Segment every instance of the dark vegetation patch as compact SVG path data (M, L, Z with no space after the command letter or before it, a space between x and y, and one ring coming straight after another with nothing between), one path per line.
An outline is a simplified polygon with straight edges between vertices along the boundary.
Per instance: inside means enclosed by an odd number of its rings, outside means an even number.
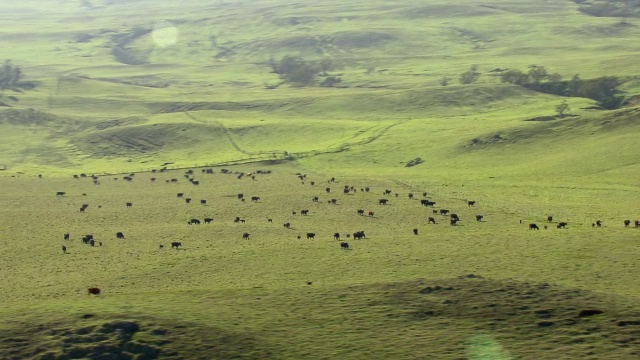
M128 31L114 34L111 35L111 53L118 62L129 65L138 65L147 64L150 55L150 51L136 49L130 46L131 43L140 38L150 33L153 29L145 27L138 26Z
M574 0L574 2L580 5L578 10L588 15L599 17L620 17L624 18L633 17L640 17L640 0Z
M397 39L397 36L389 33L377 31L349 31L343 32L336 33L332 36L331 43L335 46L347 49L360 48L365 48L378 47Z
M456 278L391 285L387 289L390 303L395 304L403 309L403 316L410 320L428 327L435 325L454 328L466 322L473 332L493 333L516 357L529 351L526 344L535 338L537 349L548 347L562 351L561 358L579 358L591 356L599 356L609 358L635 358L640 354L640 311L635 307L632 299L545 284L487 279L472 274ZM595 346L587 347L579 345L585 341Z
M171 85L170 81L163 80L153 75L144 75L140 76L136 76L115 78L94 78L94 80L97 80L114 83L137 86L155 88L165 88Z
M146 105L152 113L169 113L193 111L206 110L222 110L231 111L254 110L262 109L271 110L283 106L284 104L269 102L260 102L256 101L254 102L160 102L150 103Z
M0 124L7 123L5 124L20 125L43 125L52 122L57 122L58 118L56 116L31 108L27 109L7 109L0 112Z
M426 5L424 6L418 6L405 8L400 11L400 15L406 18L414 19L419 18L433 18L431 17L439 18L462 17L495 15L497 13L501 13L501 11L494 8L484 6L462 5Z
M124 317L102 317L98 315L88 314L75 319L70 319L53 323L19 323L10 328L0 330L0 359L64 360L69 359L129 359L134 360L171 359L266 359L274 357L259 340L252 336L219 328L203 326L199 324L170 320L128 316Z

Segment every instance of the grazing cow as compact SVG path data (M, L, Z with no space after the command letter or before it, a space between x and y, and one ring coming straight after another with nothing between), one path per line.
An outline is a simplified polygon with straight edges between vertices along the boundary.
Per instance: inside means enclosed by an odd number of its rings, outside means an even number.
M385 195L389 195L393 192L391 190L387 189L382 193Z
M455 221L460 221L460 220L457 214L453 213L451 215L450 213L450 218L453 219L457 220Z
M242 200L244 197L245 196L241 193L239 193L238 195L237 193L237 198Z
M447 215L449 212L449 210L445 209L440 209L439 211L440 215Z
M207 201L207 200L202 199L201 201L200 199L200 203L203 205L206 205Z
M358 215L364 215L364 210L362 209L358 209L357 212Z
M101 291L100 289L96 287L91 287L93 288L88 288L88 295L100 295Z
M340 234L336 232L336 233L333 234L333 236L335 240L339 240L340 238Z
M418 235L418 230L419 229L415 228L413 230L414 235Z
M80 206L79 211L84 213L85 209L85 207L81 207Z
M349 194L350 192L349 188L344 188L343 190L343 194Z
M95 246L95 240L93 239L92 238L89 242L90 246L93 246L91 247Z
M159 249L163 249L165 246L166 245L160 244L159 247Z
M529 230L539 230L539 228L535 223L531 223L530 225L529 223Z
M330 182L335 182L336 181L335 177L332 177L330 180Z
M370 188L369 187L365 187L365 192L369 192L370 190Z
M423 192L422 195L423 197L427 197L427 192Z
M58 192L56 192L56 196L63 196L67 193L66 192L60 191Z
M69 240L70 238L70 234L68 233L64 233L63 237L65 241L66 240Z
M437 215L438 214L438 210L434 209L433 211L432 209L432 213Z
M150 178L151 183L152 182L155 182L157 180L155 179L157 178L154 177Z
M474 206L476 202L477 201L467 201L469 207Z
M337 199L330 199L328 202L328 203L333 204L337 204Z
M290 225L292 225L288 222L286 223L284 223L283 226L285 228L290 229Z
M562 228L565 229L568 224L567 222L559 222L557 226L558 229Z
M635 220L634 222L634 226L635 228L639 228L640 226L640 220Z
M358 231L353 233L353 238L357 240L359 240L363 238L366 238L364 231Z
M457 218L451 218L450 221L450 225L457 225L457 222L460 220Z
M631 221L629 220L624 220L624 226L627 227L630 225Z
M346 242L342 242L340 243L341 249L348 250L350 247L350 245Z
M182 246L182 243L180 242L172 242L171 245L171 247L177 249Z
M395 197L399 197L399 194L397 193L395 193Z
M314 186L315 184L314 180L313 182L312 180L310 183L311 186Z
M64 244L62 247L63 254L66 254L67 248Z
M250 234L248 233L244 233L243 235L243 239L245 239L245 240L250 238Z
M319 201L319 197L316 196L312 198L313 202L318 202Z
M131 208L133 204L131 202L127 202L126 205L127 208Z
M429 217L428 219L428 223L431 223L436 224L436 222L434 218L433 217Z
M379 199L379 204L382 205L387 205L388 201L388 199Z
M411 193L409 193L408 196L409 199L413 199L414 195Z
M483 220L483 215L476 215L476 220L479 222Z
M373 217L374 217L375 213L373 211L369 211L368 214L368 216Z
M211 223L214 219L212 218L204 218L204 223L207 224Z
M174 178L170 179L170 182L174 182L172 183L178 182L178 179L177 178Z
M124 232L117 232L116 235L117 238L120 239L124 239L125 237L123 233Z
M98 242L99 246L101 247L102 246L102 242Z
M330 193L331 190L330 187L328 187L324 190L328 193Z
M185 201L188 205L192 200L192 198L185 198Z
M199 181L191 180L191 183L194 185L199 185Z
M311 239L315 238L315 233L307 233L306 235L307 239Z
M190 225L197 225L201 224L200 220L194 218L192 219L187 223Z
M300 211L301 215L305 215L305 216L309 214L309 210L305 210L307 209L303 210Z
M270 218L267 219L269 223L272 223L274 221Z
M254 196L252 198L251 196L251 201L256 202L258 202L260 199L260 197Z
M550 224L553 220L553 216L547 216L547 220Z
M594 225L598 227L601 227L602 225L602 220L597 220Z

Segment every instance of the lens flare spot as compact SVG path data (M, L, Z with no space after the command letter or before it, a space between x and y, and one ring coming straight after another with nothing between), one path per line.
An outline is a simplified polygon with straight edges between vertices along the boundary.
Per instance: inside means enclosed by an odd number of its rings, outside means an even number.
M154 25L154 28L151 34L151 36L155 44L160 47L165 47L173 45L177 42L178 34L178 29L171 23L167 21L161 21Z

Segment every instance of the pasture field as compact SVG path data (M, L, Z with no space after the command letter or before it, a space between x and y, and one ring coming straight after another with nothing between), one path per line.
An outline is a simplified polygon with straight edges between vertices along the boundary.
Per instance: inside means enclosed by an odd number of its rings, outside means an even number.
M634 359L640 356L640 230L632 226L640 216L639 113L638 19L587 16L575 1L490 0L480 3L435 0L367 1L213 0L191 1L112 0L106 1L0 0L0 60L11 59L36 88L0 91L0 245L0 360L45 359ZM625 107L603 111L593 99L545 94L499 80L506 70L526 71L540 65L566 79L617 76ZM310 64L332 63L327 73L343 80L335 87L284 85L269 63L297 55ZM457 79L474 64L480 75L475 83L462 85ZM458 214L462 222L452 227L447 216L432 213L441 208ZM91 233L103 246L83 244L80 238ZM564 118L556 115L556 106L565 101L569 107ZM187 225L190 219L214 218L211 224ZM236 175L259 170L272 172L239 179ZM365 239L345 238L356 231L366 231ZM99 186L90 177L72 178L77 173L96 174ZM420 205L424 191L435 208ZM197 186L182 176L192 168ZM86 294L90 287L101 288L100 296ZM345 184L358 191L343 195ZM555 228L560 221L568 222L568 229ZM350 250L341 249L339 241L348 241ZM122 178L134 172L133 182Z
M98 358L100 353L125 351L146 358L327 358L536 358L542 353L550 358L632 358L637 355L638 325L618 326L619 322L638 321L638 229L623 227L621 216L595 218L587 209L592 200L606 195L622 211L632 212L634 204L625 205L626 191L594 190L578 196L583 190L554 190L547 204L535 204L534 197L514 191L501 198L481 197L473 207L466 205L466 189L409 185L378 177L344 177L330 183L328 174L308 173L304 183L295 175L301 171L295 164L244 164L227 168L236 172L272 171L252 179L214 170L214 175L193 171L200 185L193 185L178 171L136 174L130 182L117 175L100 176L98 186L89 178L2 178L3 258L0 282L3 325L2 358L68 358L74 354ZM437 209L446 208L458 214L462 221L456 226L449 225L447 216L433 214L433 209L419 205L425 190ZM82 244L81 237L91 233L103 246ZM212 224L188 225L190 218L214 218ZM543 205L554 209L555 222L547 224ZM338 232L351 249L343 251L332 233ZM103 291L99 296L86 295L86 288L97 286ZM605 313L588 317L578 316L582 310L597 310ZM366 239L346 238L346 234L364 230ZM343 185L355 186L357 193L342 194ZM556 229L557 221L569 221L568 229ZM590 227L597 218L605 221L602 228ZM536 222L541 230L527 230L529 222ZM170 249L172 241L182 242L181 249ZM552 200L562 192L570 199ZM382 197L390 200L386 206L377 204ZM437 224L426 224L429 216L435 217ZM125 234L125 240L114 237L119 230ZM177 193L193 199L188 205ZM131 331L126 340L116 334ZM315 239L306 239L307 232L315 232ZM81 204L89 204L85 212L78 211ZM69 241L61 237L66 231L72 235ZM238 200L237 193L243 193L247 201ZM233 222L236 215L247 222ZM310 215L299 215L306 208Z

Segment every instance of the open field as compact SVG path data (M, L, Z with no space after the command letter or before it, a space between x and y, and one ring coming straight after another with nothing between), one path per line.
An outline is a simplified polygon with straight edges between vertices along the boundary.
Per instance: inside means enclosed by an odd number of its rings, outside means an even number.
M0 360L9 359L487 359L634 359L640 356L640 230L632 225L640 216L640 142L639 19L587 16L574 1L491 0L481 3L433 0L371 1L208 0L187 2L136 0L83 1L29 0L18 2L0 1L0 60L11 59L36 88L0 91L0 303ZM529 71L536 64L565 79L616 76L625 107L602 111L595 99L550 95L499 80L505 70ZM312 64L332 63L327 74L343 80L335 87L285 85L269 64L286 56L298 56ZM478 81L462 85L457 79L474 64L478 66ZM459 214L461 221L453 227L439 208ZM80 238L91 233L103 246L83 244ZM564 117L557 116L556 107L565 100L569 108ZM211 224L187 225L191 219L214 218ZM197 187L182 176L192 168ZM365 239L345 238L357 231L366 231ZM98 175L99 186L90 177L72 178L81 173ZM238 173L272 172L239 179ZM425 198L436 202L434 209L419 204ZM99 296L86 294L90 286L102 289ZM343 195L345 184L358 191ZM568 229L555 228L560 221L568 222ZM134 172L133 182L122 178Z

